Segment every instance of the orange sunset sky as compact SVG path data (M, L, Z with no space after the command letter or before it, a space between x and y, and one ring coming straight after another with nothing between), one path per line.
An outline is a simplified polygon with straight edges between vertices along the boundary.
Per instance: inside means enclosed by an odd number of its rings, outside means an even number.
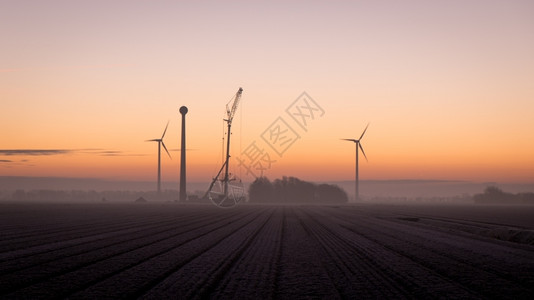
M171 121L164 141L173 159L162 153L162 180L177 181L179 176L180 119L179 106L187 106L188 181L209 181L221 166L224 107L241 86L244 91L234 122L232 141L232 170L248 182L254 178L234 163L253 142L274 161L263 173L270 178L288 175L314 181L352 180L354 176L354 145L339 138L358 138L367 124L371 123L362 143L369 161L360 156L360 179L430 179L517 182L534 182L534 2L529 0L395 1L50 1L5 0L0 2L0 129L0 176L81 177L129 180L156 180L157 144L144 140L160 138L167 121ZM279 117L301 137L279 155L261 138ZM289 115L304 92L315 101L314 111L303 128Z

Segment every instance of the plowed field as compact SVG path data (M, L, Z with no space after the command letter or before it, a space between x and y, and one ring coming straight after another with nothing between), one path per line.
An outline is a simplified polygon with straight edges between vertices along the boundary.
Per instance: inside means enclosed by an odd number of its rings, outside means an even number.
M71 298L75 299L130 298L159 299L220 298L239 299L292 298L369 298L392 299L415 298L491 298L532 299L534 292L534 207L474 206L409 206L377 205L327 206L287 206L243 205L230 209L220 209L209 205L145 204L0 204L0 299Z

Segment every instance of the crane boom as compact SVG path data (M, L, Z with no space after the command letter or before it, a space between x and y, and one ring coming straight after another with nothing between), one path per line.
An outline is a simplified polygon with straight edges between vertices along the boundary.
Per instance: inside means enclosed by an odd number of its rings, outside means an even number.
M229 172L230 150L231 124L237 109L243 91L244 90L240 87L234 97L226 105L227 119L223 120L227 122L227 134L226 155L226 159L218 173L213 179L205 195L205 196L209 196L216 181L221 181L223 185L222 195L218 198L222 198L217 200L219 204L225 201L229 196L229 183L230 179ZM222 171L224 170L224 178L220 179Z
M229 105L231 101L226 105L227 114L227 118L226 121L227 121L229 125L232 121L238 106L242 93L243 89L240 87L235 96L233 100L233 105L232 103L231 109L229 109Z

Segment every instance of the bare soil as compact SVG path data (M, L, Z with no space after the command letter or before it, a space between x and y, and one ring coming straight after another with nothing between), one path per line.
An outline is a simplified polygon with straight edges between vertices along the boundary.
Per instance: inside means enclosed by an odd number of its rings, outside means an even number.
M231 209L220 209L210 205L191 205L139 203L119 204L14 204L2 203L0 209L0 299L86 298L95 299L109 298L180 299L198 298L257 299L284 298L375 298L392 299L415 298L475 298L532 299L534 292L534 207L455 205L391 205L297 206L241 205Z

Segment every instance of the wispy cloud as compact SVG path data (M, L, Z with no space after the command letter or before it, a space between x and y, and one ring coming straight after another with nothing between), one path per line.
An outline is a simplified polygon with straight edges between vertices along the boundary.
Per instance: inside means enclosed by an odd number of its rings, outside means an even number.
M92 154L100 156L145 156L145 154L135 154L117 150L113 150L101 149L89 148L91 149L84 149L76 150L82 153Z
M54 155L67 154L73 152L74 152L74 150L62 149L0 149L0 155L11 156L45 156Z
M103 151L93 152L96 154L102 156L121 156L125 154L121 151L109 150L105 150Z
M35 166L30 162L31 161L26 159L18 160L4 159L0 159L0 166L3 168L10 168L18 166Z
M101 156L143 156L146 154L136 154L128 153L123 151L115 150L101 149L89 148L87 149L0 149L0 155L9 156L47 156L60 155L82 153L87 154L91 154Z
M110 150L102 150L104 151L92 152L95 154L101 156L142 156L139 154L129 154L122 151Z

